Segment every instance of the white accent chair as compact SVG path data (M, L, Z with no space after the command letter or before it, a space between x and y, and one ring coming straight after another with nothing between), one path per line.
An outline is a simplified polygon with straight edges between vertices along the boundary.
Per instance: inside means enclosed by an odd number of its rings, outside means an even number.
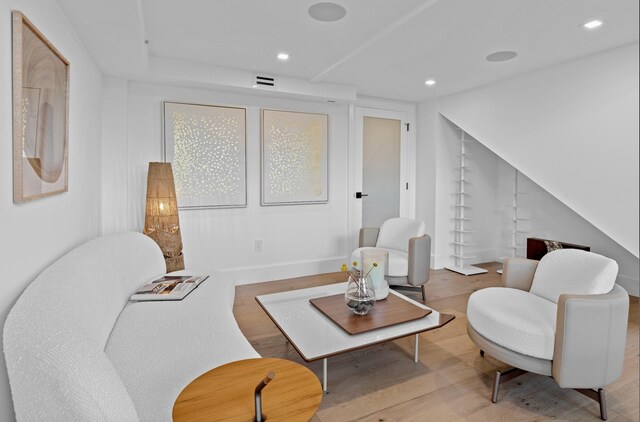
M629 300L627 292L615 283L618 267L615 261L597 254L574 249L562 249L547 254L539 261L517 258L505 259L502 279L506 287L495 287L479 290L470 296L467 310L468 322L467 331L472 341L480 348L482 357L485 352L514 368L504 372L496 371L491 402L496 403L500 384L526 372L530 372L550 376L563 388L571 388L599 402L601 419L606 420L607 416L604 387L618 379L622 372L626 340Z
M388 273L386 278L392 288L416 291L421 291L423 301L427 300L425 286L430 276L430 261L431 239L429 235L425 234L425 223L419 220L404 218L392 218L385 221L380 228L361 228L359 235L359 247L351 254L352 261L360 262L362 249L382 249L389 252Z

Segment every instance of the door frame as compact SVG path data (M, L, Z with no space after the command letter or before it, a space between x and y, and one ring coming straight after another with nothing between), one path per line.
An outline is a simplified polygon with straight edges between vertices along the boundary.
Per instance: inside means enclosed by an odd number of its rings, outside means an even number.
M348 225L350 250L357 249L359 230L362 226L362 199L355 199L355 192L362 191L363 175L363 117L389 118L401 121L401 140L400 217L415 218L415 210L416 134L415 120L416 112L416 106L411 104L364 98L359 98L356 104L352 104L349 111L351 123L350 127L349 146L349 210ZM408 131L406 124L410 125Z

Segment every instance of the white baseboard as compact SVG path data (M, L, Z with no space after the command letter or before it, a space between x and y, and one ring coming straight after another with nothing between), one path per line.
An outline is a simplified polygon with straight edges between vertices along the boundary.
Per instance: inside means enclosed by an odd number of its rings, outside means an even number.
M235 281L236 285L243 285L292 278L321 274L336 272L340 271L341 265L346 262L344 257L336 257L317 260L291 262L260 266L221 269L221 272L227 274Z
M433 255L432 253L431 258L431 268L436 270L438 269L442 269L446 266L452 264L452 262L449 256L447 255Z
M330 273L339 271L341 266L345 261L344 257L336 257L317 260L290 262L270 265L223 269L222 272L229 275L238 285L257 283L312 275ZM620 274L617 278L616 283L623 287L631 295L636 297L640 296L640 279ZM449 256L443 255L431 255L431 269L441 269L451 264L451 260ZM486 262L495 260L495 255L488 255L494 251L483 251L484 255L478 252L476 254L480 260L473 260L479 262Z
M473 250L469 253L476 257L468 262L467 264L471 265L475 265L480 263L495 262L498 258L498 252L494 249L485 249L483 250Z
M640 279L632 277L620 274L619 274L616 280L616 283L621 286L632 296L639 297L640 295Z

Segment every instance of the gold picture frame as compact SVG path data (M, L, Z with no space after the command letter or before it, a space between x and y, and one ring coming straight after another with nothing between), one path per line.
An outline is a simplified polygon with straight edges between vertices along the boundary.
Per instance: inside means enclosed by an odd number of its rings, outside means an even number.
M35 26L20 11L12 11L13 51L13 197L14 203L20 203L68 191L68 131L69 101L69 62Z

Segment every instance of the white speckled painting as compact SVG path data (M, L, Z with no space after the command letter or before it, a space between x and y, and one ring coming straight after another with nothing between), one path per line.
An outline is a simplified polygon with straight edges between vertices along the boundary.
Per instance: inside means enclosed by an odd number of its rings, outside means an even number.
M262 205L276 205L324 203L328 202L328 174L327 167L328 145L328 116L324 114L293 112L262 109Z
M179 208L198 208L243 207L247 206L246 183L246 110L242 108L164 102L164 125L165 157L166 161L172 162L177 196Z

